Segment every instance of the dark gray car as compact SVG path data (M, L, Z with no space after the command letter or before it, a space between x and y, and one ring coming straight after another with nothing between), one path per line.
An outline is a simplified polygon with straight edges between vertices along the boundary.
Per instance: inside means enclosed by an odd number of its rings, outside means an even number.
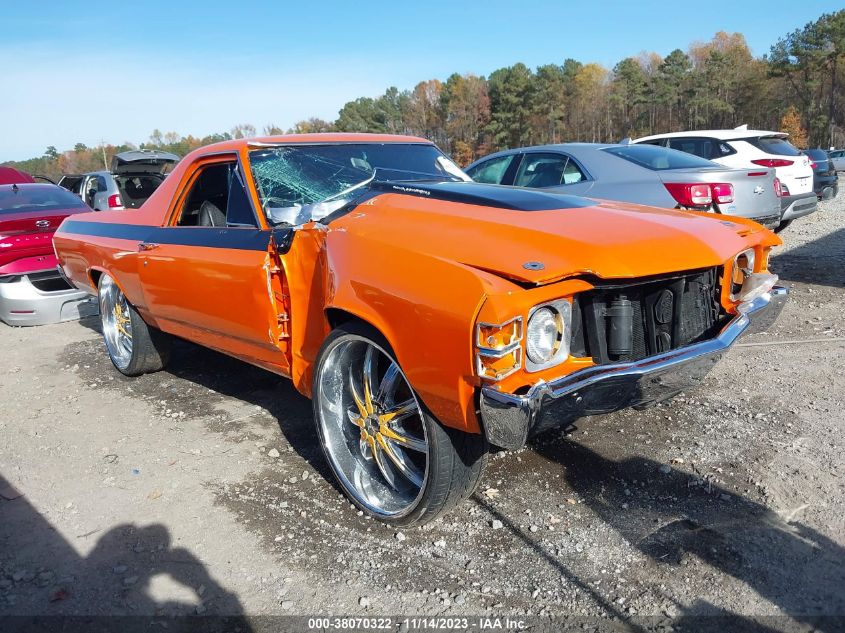
M509 150L490 155L471 164L465 171L478 182L541 188L594 198L630 202L659 207L710 211L749 218L771 228L779 224L781 212L778 183L773 168L745 169L728 168L690 154L658 146L576 143L567 143Z

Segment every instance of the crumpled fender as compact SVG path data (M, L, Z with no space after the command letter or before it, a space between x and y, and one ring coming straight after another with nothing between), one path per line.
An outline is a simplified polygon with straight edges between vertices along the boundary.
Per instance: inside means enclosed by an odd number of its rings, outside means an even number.
M470 432L480 432L473 392L479 382L473 371L472 333L476 316L488 293L506 282L463 265L436 258L402 244L372 241L364 233L350 232L339 226L328 229L314 228L301 230L291 251L297 258L286 262L290 282L293 320L292 339L292 377L298 390L310 396L313 367L321 344L330 329L325 312L320 316L316 312L332 309L342 310L372 325L387 339L409 381L429 410L445 425ZM309 259L314 262L312 270L304 274ZM316 258L310 257L318 247L321 251Z

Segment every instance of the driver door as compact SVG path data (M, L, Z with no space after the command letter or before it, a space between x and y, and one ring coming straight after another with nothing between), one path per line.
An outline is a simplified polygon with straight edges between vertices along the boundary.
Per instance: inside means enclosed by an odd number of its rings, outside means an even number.
M163 330L198 343L265 366L289 376L289 299L283 271L271 231L261 228L245 187L236 154L214 157L197 163L186 175L172 211L169 224L156 230L138 246L140 274L147 310Z

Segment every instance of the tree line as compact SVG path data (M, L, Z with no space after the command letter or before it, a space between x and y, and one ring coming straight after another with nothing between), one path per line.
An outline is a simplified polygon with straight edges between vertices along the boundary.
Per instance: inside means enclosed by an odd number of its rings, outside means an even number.
M750 128L788 131L797 146L828 147L845 145L845 10L827 14L777 40L767 55L754 58L742 34L719 32L710 41L692 43L686 52L676 48L665 57L649 51L622 60L611 68L566 58L562 64L548 64L532 69L521 63L495 70L488 77L454 73L444 81L433 79L422 81L409 91L390 87L379 97L360 97L343 105L334 122L311 117L286 130L270 123L260 130L264 134L324 132L370 132L420 135L434 141L462 166L492 151L528 145L574 141L609 142L656 133L695 129L730 128L746 123ZM11 164L27 171L52 176L101 169L113 153L136 147L130 144L92 148L79 144L72 150L60 153L52 146L40 157ZM201 138L157 131L137 147L161 149L182 155L202 145L221 140L254 136L259 130L246 123L226 132Z

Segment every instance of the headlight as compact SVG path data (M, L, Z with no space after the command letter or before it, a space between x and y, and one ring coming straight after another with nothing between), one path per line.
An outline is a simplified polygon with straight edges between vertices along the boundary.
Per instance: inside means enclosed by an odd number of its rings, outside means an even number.
M567 300L561 300L534 308L530 315L526 331L526 371L538 371L558 364L566 359L569 355L571 311L571 303Z
M739 297L746 279L752 275L754 271L755 261L755 253L754 249L748 249L738 254L734 259L732 270L731 289L730 295L732 301L736 301Z

